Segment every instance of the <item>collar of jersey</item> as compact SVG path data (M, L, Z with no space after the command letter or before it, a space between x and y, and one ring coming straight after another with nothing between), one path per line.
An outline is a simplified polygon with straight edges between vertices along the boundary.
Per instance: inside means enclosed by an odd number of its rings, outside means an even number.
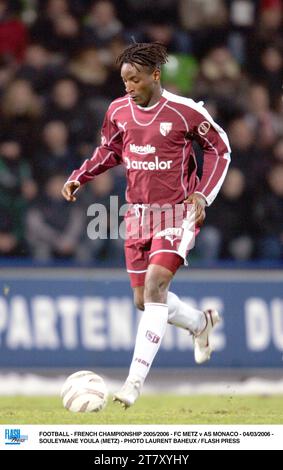
M137 105L135 105L137 108L143 111L147 112L152 110L158 107L159 104L164 101L164 96L163 96L165 91L163 88L161 97L159 101L153 105L149 107L144 107Z

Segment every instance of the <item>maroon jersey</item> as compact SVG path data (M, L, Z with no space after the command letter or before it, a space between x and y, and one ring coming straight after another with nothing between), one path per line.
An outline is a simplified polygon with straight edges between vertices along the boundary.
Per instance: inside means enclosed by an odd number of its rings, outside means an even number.
M74 171L68 181L78 181L83 184L110 168L121 163L126 167L127 177L126 200L130 203L151 204L156 203L161 205L168 203L173 205L181 202L194 192L198 192L204 196L208 205L212 203L224 180L230 161L230 148L227 136L221 127L215 123L201 103L197 103L190 99L178 96L164 90L160 101L151 107L141 107L136 105L128 95L112 102L106 114L102 130L101 144L95 151L91 159L84 162L80 169ZM204 152L204 158L202 176L199 181L196 174L197 168L196 161L192 147L192 140L197 140Z

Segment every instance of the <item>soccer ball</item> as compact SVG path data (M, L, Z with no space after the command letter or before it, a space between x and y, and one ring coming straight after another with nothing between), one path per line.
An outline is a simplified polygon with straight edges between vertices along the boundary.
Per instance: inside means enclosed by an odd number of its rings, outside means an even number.
M61 390L61 397L65 408L73 412L97 412L101 410L106 406L108 395L107 388L103 379L98 375L91 371L79 371L66 378Z

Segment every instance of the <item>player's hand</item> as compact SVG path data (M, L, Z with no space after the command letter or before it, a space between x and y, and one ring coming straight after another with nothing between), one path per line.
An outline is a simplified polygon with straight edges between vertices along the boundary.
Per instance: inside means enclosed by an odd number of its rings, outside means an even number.
M206 201L204 197L201 195L197 193L192 193L184 202L184 203L191 204L193 204L195 208L195 225L196 227L200 227L203 223L205 219L206 215L205 210L206 205Z
M81 184L77 181L69 181L71 182L66 182L62 189L61 193L66 200L70 202L74 202L76 201L76 197L74 195L75 192L79 189L80 185Z

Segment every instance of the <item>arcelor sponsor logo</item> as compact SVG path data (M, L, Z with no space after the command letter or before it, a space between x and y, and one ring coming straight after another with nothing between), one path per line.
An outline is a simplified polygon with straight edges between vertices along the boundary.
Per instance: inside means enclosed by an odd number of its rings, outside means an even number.
M130 144L130 151L133 153L139 154L141 155L152 154L156 152L156 148L155 147L148 144L144 146L138 146L134 144Z
M167 170L171 168L171 163L172 165L173 160L164 161L160 161L158 156L154 156L154 161L142 161L130 160L130 158L126 157L125 156L126 167L127 169L142 170L147 170L151 171L158 170Z

